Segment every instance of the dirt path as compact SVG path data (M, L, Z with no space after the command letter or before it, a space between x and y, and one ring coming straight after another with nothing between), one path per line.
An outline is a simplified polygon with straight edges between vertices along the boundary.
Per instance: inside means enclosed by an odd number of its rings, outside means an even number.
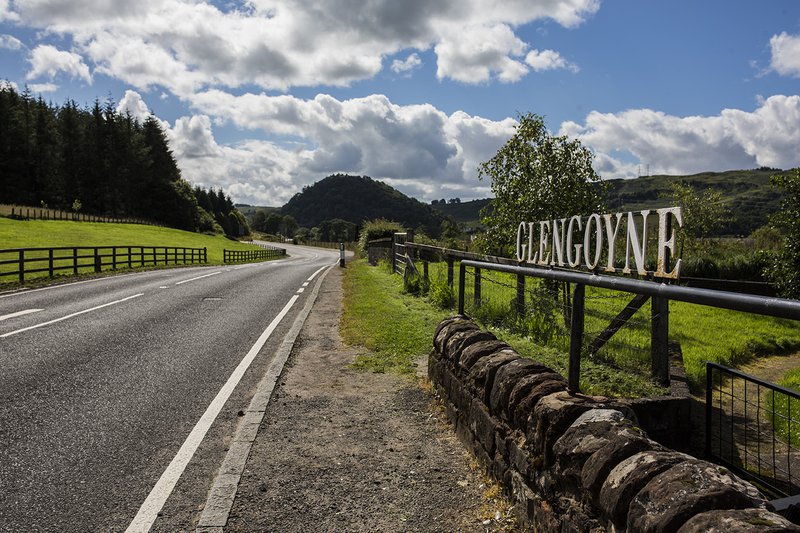
M328 274L271 401L248 460L225 531L494 531L512 527L503 503L486 498L498 489L489 487L435 405L432 396L412 380L386 375L358 372L347 368L358 352L341 344L337 328L341 312L341 270L335 269Z

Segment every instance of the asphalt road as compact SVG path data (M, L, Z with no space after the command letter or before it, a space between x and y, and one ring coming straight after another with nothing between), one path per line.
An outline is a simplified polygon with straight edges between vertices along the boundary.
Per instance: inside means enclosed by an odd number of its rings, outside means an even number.
M296 294L298 300L277 326L215 418L153 524L153 531L192 530L237 422L237 412L246 407L267 364L305 301L303 285L314 273L338 260L338 251L289 247L290 259L240 266L182 268L129 274L0 296L0 531L125 531L204 413L256 341Z

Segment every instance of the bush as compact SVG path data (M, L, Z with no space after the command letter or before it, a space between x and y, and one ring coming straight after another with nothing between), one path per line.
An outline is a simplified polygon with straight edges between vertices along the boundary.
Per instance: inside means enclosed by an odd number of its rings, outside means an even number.
M456 303L456 298L454 290L445 280L434 280L430 282L428 293L428 298L431 303L439 309L445 310L448 309L452 309Z
M359 242L358 246L363 256L366 252L369 241L386 237L392 237L394 233L406 231L400 223L383 219L377 219L370 221L366 221L359 236Z

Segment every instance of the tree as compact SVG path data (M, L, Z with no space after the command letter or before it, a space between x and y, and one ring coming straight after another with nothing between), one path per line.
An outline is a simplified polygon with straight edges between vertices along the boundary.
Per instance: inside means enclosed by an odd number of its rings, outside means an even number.
M792 174L772 176L771 180L773 184L783 188L784 194L781 210L772 217L771 224L780 231L783 236L783 248L775 257L773 264L767 269L766 276L776 284L782 296L791 298L800 299L800 169L795 169Z
M290 215L285 215L282 219L280 226L280 232L284 237L291 238L293 237L298 228L298 224L295 218Z
M683 255L684 244L688 245L690 249L695 249L701 238L710 236L726 224L729 217L729 211L720 192L709 189L699 192L690 185L676 182L671 185L671 195L674 200L683 210L683 225L680 232L680 255Z
M562 218L574 215L585 215L603 210L603 189L601 179L592 167L593 154L577 140L572 140L564 136L553 136L547 131L543 118L531 113L519 116L515 133L491 159L478 165L479 179L491 178L491 188L495 196L490 208L481 209L481 220L488 230L482 247L487 252L509 254L515 241L518 224L523 221L535 221Z

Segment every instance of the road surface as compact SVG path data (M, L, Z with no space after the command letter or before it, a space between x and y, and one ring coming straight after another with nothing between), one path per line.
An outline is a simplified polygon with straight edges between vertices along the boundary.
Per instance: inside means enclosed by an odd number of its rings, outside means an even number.
M181 268L119 275L106 278L0 295L0 531L126 531L148 499L151 513L133 529L160 531L192 530L235 427L239 411L247 406L260 378L308 294L309 278L338 261L338 251L287 246L291 255L289 259L237 266ZM178 479L173 487L154 489L162 476ZM185 457L175 460L180 449ZM235 378L237 366L242 379Z

